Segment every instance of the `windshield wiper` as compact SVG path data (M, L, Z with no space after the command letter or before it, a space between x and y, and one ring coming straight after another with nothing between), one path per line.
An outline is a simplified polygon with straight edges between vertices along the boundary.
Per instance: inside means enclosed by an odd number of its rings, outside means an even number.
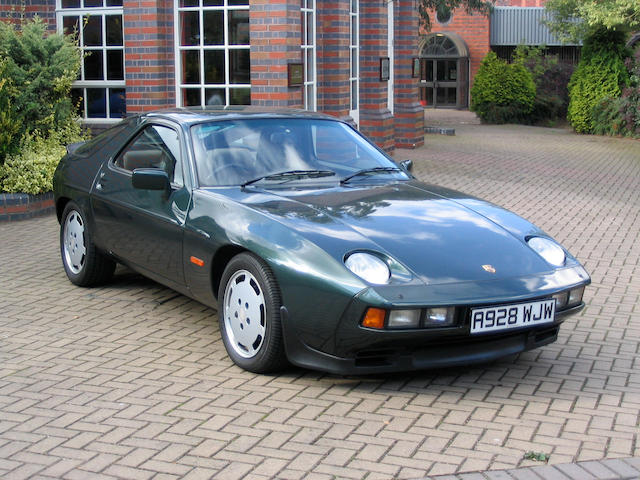
M264 175L245 182L240 187L245 187L263 180L290 180L304 178L317 178L335 175L335 172L327 170L290 170Z
M349 182L353 178L358 176L375 174L380 173L388 173L401 172L401 168L389 166L391 167L376 167L364 169L358 171L341 179L340 184L342 185Z

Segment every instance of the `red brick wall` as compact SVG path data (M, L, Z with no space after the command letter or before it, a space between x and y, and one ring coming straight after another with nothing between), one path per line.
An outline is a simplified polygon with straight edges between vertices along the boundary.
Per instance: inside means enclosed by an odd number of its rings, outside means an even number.
M327 0L316 2L317 8L317 15L318 110L342 118L348 118L350 109L350 85L349 81L350 67L349 63L350 27L349 20L350 4L349 0Z
M251 101L252 105L284 107L303 107L303 87L288 87L287 64L302 62L301 41L300 2L292 0L250 0L251 78Z
M0 21L7 21L18 25L24 19L30 19L37 15L47 25L47 29L51 32L55 32L56 28L55 19L55 0L0 0Z
M453 12L451 20L445 25L439 24L435 19L435 13L431 14L432 22L432 29L430 33L456 33L463 38L469 50L470 68L470 78L473 79L478 69L483 58L490 51L490 23L488 17L480 14L469 14L462 9L458 9Z
M470 88L473 84L473 80L483 58L490 51L490 24L489 17L478 13L470 14L462 9L458 9L453 11L451 20L445 25L437 23L435 12L431 12L432 28L430 33L456 33L463 38L469 50L470 60ZM531 7L543 7L547 0L497 0L495 6ZM421 34L427 34L423 30Z
M173 0L123 0L124 14L123 21L125 49L127 113L134 113L176 106L175 93L173 31Z

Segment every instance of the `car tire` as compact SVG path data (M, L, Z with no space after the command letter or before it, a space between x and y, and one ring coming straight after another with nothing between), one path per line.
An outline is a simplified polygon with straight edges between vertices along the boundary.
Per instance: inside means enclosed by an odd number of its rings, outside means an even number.
M283 368L287 365L280 314L281 296L275 277L264 261L249 253L242 253L232 258L225 269L221 279L218 295L220 332L226 349L233 362L240 367L251 372L262 373L274 372Z
M85 215L76 203L70 201L64 209L60 226L60 248L62 261L66 274L70 281L76 285L86 287L95 286L106 282L112 277L117 263L98 250L93 243L91 232Z

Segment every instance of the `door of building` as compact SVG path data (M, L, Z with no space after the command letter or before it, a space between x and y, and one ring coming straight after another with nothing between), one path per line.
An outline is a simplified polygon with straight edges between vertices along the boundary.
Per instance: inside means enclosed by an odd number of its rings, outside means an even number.
M421 38L419 46L420 56L420 99L423 106L432 108L436 107L453 108L467 108L468 104L469 66L469 53L465 42L460 36L454 33L432 33Z
M458 63L457 59L443 59L421 58L421 70L420 99L423 105L431 107L456 107L458 104L457 93L459 76L458 73Z

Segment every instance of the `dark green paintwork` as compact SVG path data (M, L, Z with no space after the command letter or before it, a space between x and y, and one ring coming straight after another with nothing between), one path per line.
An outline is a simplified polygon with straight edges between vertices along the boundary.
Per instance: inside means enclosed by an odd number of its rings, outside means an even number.
M543 297L591 281L582 266L568 254L565 268L552 267L528 247L525 241L529 235L546 235L529 222L501 208L457 192L411 180L386 182L381 177L363 178L342 186L336 181L305 181L267 188L261 184L243 187L191 188L196 183L191 171L185 172L186 187L169 191L133 189L130 175L113 168L106 160L114 157L127 139L149 122L175 123L181 127L185 157L193 161L187 138L189 124L213 118L207 114L176 112L133 120L112 139L90 153L81 147L62 161L55 177L55 196L60 210L67 199L74 199L90 216L96 244L103 250L154 279L211 306L216 306L217 284L225 262L236 252L248 250L268 263L282 291L284 327L289 357L296 364L337 371L355 371L352 364L344 368L322 363L331 356L348 357L365 348L437 344L445 337L468 337L468 323L440 331L371 332L358 326L367 305L389 308L510 303ZM350 272L342 263L346 255L357 250L378 252L392 259L392 279L386 286L371 286ZM205 261L204 268L189 261L192 255ZM496 273L487 273L481 265L495 266ZM503 353L520 345L515 343L498 350ZM244 114L220 113L221 119Z

